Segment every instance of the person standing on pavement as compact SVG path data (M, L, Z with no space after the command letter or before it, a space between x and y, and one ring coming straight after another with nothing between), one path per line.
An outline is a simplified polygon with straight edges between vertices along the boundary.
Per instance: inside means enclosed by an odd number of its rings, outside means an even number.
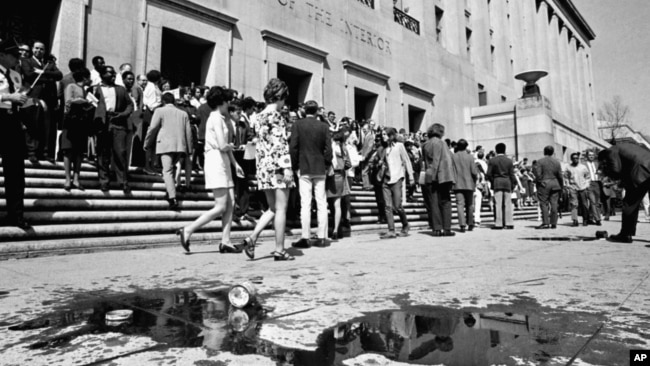
M162 97L163 106L155 110L146 136L144 142L144 148L148 150L154 149L161 159L163 170L163 178L167 193L169 206L170 210L178 210L179 206L176 196L176 185L174 172L177 164L180 160L184 159L186 176L185 187L189 190L191 179L191 159L189 159L192 153L192 135L189 118L188 114L175 106L175 98L173 94L169 93L165 93Z
M472 155L466 151L468 144L465 139L460 139L457 143L457 152L452 155L452 159L455 176L454 181L455 181L454 190L456 197L458 217L460 228L460 232L465 232L466 229L471 232L474 228L474 194L476 183L478 176L478 171Z
M483 204L484 192L489 194L489 184L486 178L486 174L488 167L487 163L484 159L484 154L482 150L479 150L477 154L476 153L475 165L477 169L477 175L476 188L474 194L474 223L476 227L480 227L482 221L481 218L482 202ZM488 196L487 194L484 196Z
M327 205L327 197L325 189L326 173L332 165L332 149L331 136L326 125L315 118L318 110L317 101L309 100L304 105L306 117L297 121L292 128L290 143L290 151L292 166L299 179L299 188L301 208L301 238L291 246L301 248L307 248L311 246L310 237L312 197L316 199L318 223L316 246L326 246L328 220Z
M548 145L544 149L544 158L537 161L535 174L538 194L538 198L542 216L542 224L537 227L537 229L554 229L557 227L558 215L558 202L560 194L563 189L563 181L561 164L557 159L553 158L554 150L553 146Z
M597 226L601 226L601 211L600 213L602 190L602 185L599 173L599 165L596 159L596 155L594 151L589 151L587 154L587 160L586 165L590 174L590 182L588 190L589 207L590 219L589 223L594 224Z
M582 212L583 221L583 225L587 226L589 217L587 192L590 182L590 174L586 166L580 163L580 154L576 152L571 154L571 164L567 167L565 174L570 196L570 201L572 224L575 227L579 226L578 217L578 212Z
M397 141L397 130L394 128L387 128L382 132L383 148L378 154L376 158L380 160L374 164L385 167L379 170L384 174L377 179L382 183L383 197L384 197L386 218L388 226L388 231L379 237L382 239L389 239L396 238L394 219L394 213L398 214L402 225L401 236L407 236L410 229L406 215L402 205L403 186L406 175L409 182L413 182L413 172L410 160L403 144Z
M623 199L621 231L616 235L612 236L608 239L613 242L628 243L632 243L632 237L636 235L636 227L639 213L639 209L644 197L650 190L650 152L642 147L632 143L617 143L617 144L599 153L598 158L603 174L614 180L620 180L621 187L625 189L625 195Z
M499 143L495 146L496 156L489 160L488 165L487 178L494 192L495 206L495 224L492 229L496 230L507 229L514 229L513 208L511 197L511 193L516 186L516 180L513 161L505 155L507 146L503 143Z
M0 46L0 153L2 160L7 215L6 225L15 226L27 231L31 226L24 219L23 214L24 208L25 172L24 156L26 151L25 137L21 122L18 117L18 108L26 102L28 98L25 94L21 93L22 86L22 79L20 74L14 70L19 60L18 46L9 41L2 41Z
M433 229L433 236L454 236L455 234L451 229L451 218L452 214L451 201L451 190L454 183L454 178L452 154L447 145L442 139L444 136L445 128L442 124L435 123L428 128L428 139L422 147L425 164L425 189L422 193L430 196L429 200L432 210L432 221L430 224Z

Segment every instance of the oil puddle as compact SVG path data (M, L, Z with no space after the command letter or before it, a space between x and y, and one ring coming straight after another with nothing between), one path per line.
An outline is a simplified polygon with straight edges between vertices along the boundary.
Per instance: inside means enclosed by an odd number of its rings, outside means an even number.
M562 241L579 242L594 241L605 240L604 238L600 238L583 236L551 236L547 237L532 237L518 238L521 240L545 241Z
M258 303L243 310L231 307L225 289L214 291L190 290L163 291L143 291L133 294L120 294L75 302L64 311L56 313L9 327L12 332L31 331L19 342L31 349L65 348L74 339L82 335L116 332L128 335L147 336L166 347L203 347L216 352L227 351L237 355L254 354L265 356L283 365L343 365L344 361L368 354L377 354L391 360L412 364L475 365L499 364L514 365L518 359L537 364L548 364L554 357L571 358L604 319L604 315L544 309L538 306L495 306L484 309L456 309L428 306L405 306L399 310L377 311L324 329L316 339L316 350L310 351L283 347L260 338L260 331L266 322L282 323L284 317L293 314L273 314L271 310ZM628 348L619 343L599 339L581 356L583 360L603 365L616 365L615 360L627 354ZM106 313L117 309L132 309L133 316L125 321L106 321Z

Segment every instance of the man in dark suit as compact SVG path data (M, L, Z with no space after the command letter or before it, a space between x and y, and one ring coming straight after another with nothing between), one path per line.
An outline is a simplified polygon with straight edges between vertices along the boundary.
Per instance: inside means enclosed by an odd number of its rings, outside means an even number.
M46 104L46 109L43 115L43 123L40 129L42 130L40 137L39 146L42 150L43 156L46 160L53 160L55 156L57 121L58 120L56 112L58 106L56 82L62 80L63 76L62 72L57 68L54 56L45 57L46 49L43 42L37 41L33 43L32 51L33 57L21 60L22 73L25 78L24 82L26 86L36 83L33 88L29 91L28 96L42 100Z
M115 84L116 73L112 66L104 66L99 69L102 80L101 84L95 88L95 96L98 100L98 106L95 113L95 123L97 127L97 140L98 172L100 184L100 189L104 192L108 192L110 183L109 166L114 171L118 185L122 186L124 193L130 193L127 176L128 165L127 157L128 138L134 127L129 122L129 117L133 110L133 103L127 91L124 87Z
M466 225L470 232L474 227L474 192L476 185L476 181L478 177L478 170L473 157L467 150L468 142L464 139L460 139L457 144L457 152L452 155L453 164L455 176L455 180L454 190L456 197L458 213L458 220L461 232L465 232Z
M542 215L542 224L536 228L541 229L554 229L557 227L558 213L558 204L559 196L564 184L561 165L557 159L553 158L554 150L553 146L548 145L544 149L544 158L538 160L534 172L536 180L539 204Z
M511 198L511 193L516 184L516 179L514 173L514 165L512 160L505 155L507 146L503 143L499 143L495 146L496 156L489 160L486 177L491 184L494 192L495 200L495 224L493 229L498 230L505 228L510 229L514 228L513 208Z
M7 216L7 224L27 230L31 227L23 218L24 205L23 201L25 186L24 158L25 150L25 138L17 109L27 101L27 96L20 92L22 81L20 74L13 69L18 63L19 58L18 47L11 41L0 42L0 154L2 160Z
M361 127L359 139L360 151L361 158L360 165L361 170L362 174L362 179L363 189L369 191L374 189L370 181L369 175L370 173L369 161L372 154L375 142L375 135L371 129L369 123L363 122Z
M301 201L301 221L302 231L300 240L291 245L300 248L307 248L311 246L309 239L311 219L311 212L312 192L316 201L318 216L318 226L316 246L326 246L326 241L328 220L327 213L327 200L325 188L325 182L326 174L332 164L332 144L328 126L316 119L318 108L317 102L310 100L305 103L306 118L298 120L292 127L290 143L290 154L293 167L299 177L299 189Z
M623 198L622 219L622 223L620 233L609 238L612 242L632 243L632 237L636 235L636 227L638 219L639 207L645 194L650 190L650 152L643 148L633 143L618 143L618 144L600 152L598 156L602 173L614 180L620 180L620 186L625 189L625 197Z

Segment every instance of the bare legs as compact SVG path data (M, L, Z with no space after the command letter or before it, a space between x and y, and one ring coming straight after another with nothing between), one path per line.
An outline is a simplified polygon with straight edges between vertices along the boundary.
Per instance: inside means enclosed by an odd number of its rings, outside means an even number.
M194 232L203 226L209 223L221 215L222 219L222 245L232 246L230 240L230 234L232 222L234 195L234 188L221 188L213 190L215 204L213 208L203 214L192 223L184 228L185 240L189 242L189 239Z
M289 189L276 189L274 190L266 190L265 193L267 201L269 205L269 210L265 211L258 221L254 230L250 237L250 238L254 244L263 230L273 219L275 234L275 250L281 253L284 249L284 245L286 221L286 213L289 194Z
M77 154L70 151L65 151L64 156L65 183L65 186L71 186L71 180L74 185L79 188L80 187L79 177L82 158L80 154ZM71 179L71 170L74 175L73 175Z
M338 235L338 232L342 214L341 205L341 197L339 197L334 199L333 198L332 202L334 209L334 222L333 235Z

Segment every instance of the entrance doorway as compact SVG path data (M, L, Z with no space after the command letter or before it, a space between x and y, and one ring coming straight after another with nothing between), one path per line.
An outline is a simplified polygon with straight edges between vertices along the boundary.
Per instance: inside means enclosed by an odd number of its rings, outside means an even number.
M355 120L359 121L372 119L375 109L377 102L378 95L358 88L354 88Z
M25 0L21 1L4 1L0 15L0 39L5 40L14 40L19 43L25 43L31 45L37 40L44 42L48 52L51 51L54 32L57 26L57 21L60 9L61 0L50 1L34 0ZM63 64L68 64L66 59Z
M312 76L313 74L284 64L278 63L277 74L277 78L285 82L289 90L289 95L286 101L286 105L291 109L297 108L299 104L304 103L307 97L311 83Z
M172 88L180 86L203 85L205 84L207 74L211 63L215 45L213 42L174 30L167 28L163 28L162 37L161 64L161 72L163 76L169 80Z
M408 110L409 134L417 131L422 127L423 119L424 121L425 110L409 105Z

